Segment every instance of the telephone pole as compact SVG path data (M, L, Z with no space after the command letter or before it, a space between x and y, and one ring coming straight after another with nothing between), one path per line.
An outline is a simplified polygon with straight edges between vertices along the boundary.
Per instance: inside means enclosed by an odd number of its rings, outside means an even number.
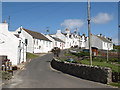
M90 0L88 0L88 35L89 41L88 39L89 43L89 47L90 59L90 64L92 67L92 55L91 42L91 37L90 24Z

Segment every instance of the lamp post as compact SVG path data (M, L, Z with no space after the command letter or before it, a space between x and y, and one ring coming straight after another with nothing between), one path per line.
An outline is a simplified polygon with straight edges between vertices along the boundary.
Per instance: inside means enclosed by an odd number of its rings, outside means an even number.
M90 24L90 0L88 0L88 35L89 41L88 39L89 43L89 47L90 57L90 64L92 67L92 55L91 42L91 37Z

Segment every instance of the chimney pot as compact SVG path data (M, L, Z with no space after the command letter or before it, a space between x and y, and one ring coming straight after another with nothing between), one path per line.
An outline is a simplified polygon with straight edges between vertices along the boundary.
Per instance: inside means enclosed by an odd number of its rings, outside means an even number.
M6 21L5 19L3 23L6 23Z

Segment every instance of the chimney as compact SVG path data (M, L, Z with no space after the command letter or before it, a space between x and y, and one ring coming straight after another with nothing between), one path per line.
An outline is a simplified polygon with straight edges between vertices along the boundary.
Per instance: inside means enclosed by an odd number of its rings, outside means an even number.
M98 36L100 36L100 34L95 35Z
M84 33L83 36L86 36Z
M6 21L5 19L3 23L6 23Z
M57 33L61 33L61 30L59 29L58 28Z
M112 41L112 38L110 38L110 41Z
M105 34L103 37L106 38Z
M67 27L65 30L65 33L70 34L70 31Z
M112 41L112 39L108 37L107 39L110 41Z
M100 37L102 37L102 34L100 34Z
M18 34L20 34L22 30L22 26L20 26L20 31L18 31Z

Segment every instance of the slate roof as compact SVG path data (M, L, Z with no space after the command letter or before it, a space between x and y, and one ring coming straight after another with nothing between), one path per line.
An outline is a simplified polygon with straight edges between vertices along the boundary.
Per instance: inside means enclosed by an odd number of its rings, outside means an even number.
M106 38L99 36L96 35L98 38L105 42L112 43L112 41L110 41Z
M33 31L23 28L24 32L25 31L33 37L37 39L45 40L46 41L51 41L49 39L42 34L37 32Z
M18 38L19 38L19 35L17 34L13 34Z
M61 33L66 36L68 34L66 33Z
M58 38L54 37L51 37L56 41L57 41L65 43L65 42Z

